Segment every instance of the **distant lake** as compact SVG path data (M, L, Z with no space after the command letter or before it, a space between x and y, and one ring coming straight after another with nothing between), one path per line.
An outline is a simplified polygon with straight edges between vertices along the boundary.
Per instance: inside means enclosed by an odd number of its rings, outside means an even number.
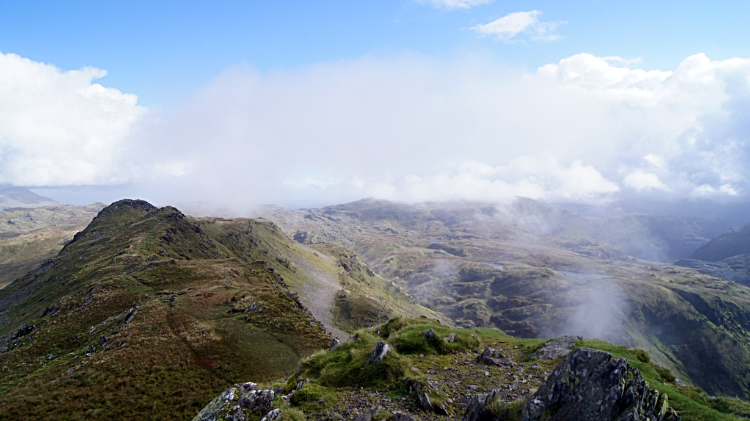
M586 273L573 272L569 271L564 271L558 270L557 272L561 273L568 276L575 277L594 279L597 279L612 278L612 276L604 274Z
M480 263L484 263L492 266L496 268L502 269L504 265L497 263L485 261L480 261Z

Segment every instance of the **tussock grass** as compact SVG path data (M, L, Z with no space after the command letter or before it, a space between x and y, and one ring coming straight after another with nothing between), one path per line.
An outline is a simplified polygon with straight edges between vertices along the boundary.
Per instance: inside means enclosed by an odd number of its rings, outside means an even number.
M443 355L458 352L472 351L480 348L481 344L479 337L470 330L451 328L436 321L427 319L406 320L395 318L390 320L382 331L381 336L386 334L395 336L390 341L398 352L405 354L429 354L434 355L439 354ZM430 338L425 338L422 334L432 328L437 336ZM443 339L452 334L456 335L454 342L448 342Z
M305 360L298 371L296 378L301 379L307 378L324 386L370 386L395 382L403 378L410 365L409 359L395 351L391 351L381 363L365 366L379 339L366 331L360 329L357 333L357 340L350 340L325 353L319 353Z

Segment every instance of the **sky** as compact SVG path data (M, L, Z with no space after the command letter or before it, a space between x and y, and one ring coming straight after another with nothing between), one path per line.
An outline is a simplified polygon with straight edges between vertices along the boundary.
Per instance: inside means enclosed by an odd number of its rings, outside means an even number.
M743 19L750 13L750 2L571 2L479 0L308 1L4 2L0 5L0 186L24 186L69 203L110 202L124 197L148 199L156 204L210 204L239 212L251 206L271 203L287 207L325 206L370 197L407 202L458 200L502 201L518 195L552 203L602 204L628 202L705 206L748 203L749 196L750 28Z

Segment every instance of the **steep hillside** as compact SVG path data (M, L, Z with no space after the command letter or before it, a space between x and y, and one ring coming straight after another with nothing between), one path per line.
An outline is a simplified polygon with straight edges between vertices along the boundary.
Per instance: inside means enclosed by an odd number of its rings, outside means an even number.
M0 291L0 418L71 419L182 419L191 418L210 398L230 384L249 378L268 380L291 374L300 359L328 346L333 335L348 336L335 319L337 292L328 281L343 279L347 270L333 259L289 240L271 222L248 220L191 219L172 207L156 208L144 201L122 200L107 207L56 256ZM382 305L364 309L390 318L396 308L387 307L392 303L406 306L414 314L436 314L396 294ZM352 278L350 282L377 284L385 280L370 275ZM339 285L340 290L372 287ZM361 320L357 328L379 321Z
M339 206L291 211L266 208L266 215L297 240L308 245L321 241L338 243L360 254L373 271L393 280L422 304L450 316L460 327L494 326L510 334L527 338L556 336L567 333L599 338L630 346L648 349L657 361L672 368L681 380L699 385L711 393L747 397L750 393L745 367L750 363L750 339L747 322L750 318L750 289L694 270L662 263L639 260L600 240L586 239L591 232L606 233L607 227L615 226L609 236L622 235L624 245L626 231L633 230L633 244L657 230L642 228L651 223L670 233L691 232L690 223L703 226L694 220L666 218L663 227L658 217L628 216L606 220L600 227L586 225L586 219L568 215L558 218L554 216L565 212L523 201L518 206L536 210L522 211L483 204L433 204L418 206L368 200ZM522 221L516 216L524 213L537 216ZM550 212L553 216L541 217L540 211Z
M105 205L100 203L86 206L74 206L70 205L33 208L14 208L0 211L0 289L11 282L37 266L44 261L53 257L61 250L65 243L71 240L76 233L84 228Z

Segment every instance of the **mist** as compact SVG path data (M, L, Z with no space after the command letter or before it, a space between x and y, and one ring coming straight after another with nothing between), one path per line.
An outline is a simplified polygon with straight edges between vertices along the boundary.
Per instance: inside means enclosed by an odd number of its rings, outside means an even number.
M625 292L617 285L615 280L607 279L598 279L596 285L590 285L588 289L583 290L575 303L571 303L571 309L564 321L549 337L555 337L567 334L581 336L585 338L595 338L618 344L627 344L632 341L627 334L623 325L623 321L627 320L627 315L630 309Z
M414 54L323 62L285 71L260 72L247 63L231 66L180 106L160 110L138 107L133 96L92 82L107 72L89 68L84 71L65 71L11 55L3 55L3 68L39 70L28 80L31 87L34 78L47 80L59 107L44 111L57 117L45 120L33 106L14 108L16 104L50 101L43 90L17 89L0 98L0 107L13 110L0 132L0 184L57 189L60 199L81 198L80 189L147 198L157 204L182 204L239 216L261 203L295 208L340 203L371 197L406 202L461 200L500 201L521 196L543 201L603 206L620 202L684 203L703 202L729 204L747 202L748 122L750 59L713 60L701 54L687 57L675 70L642 71L635 60L579 54L535 69L515 68L487 55L465 52L446 59ZM109 125L74 127L64 122L94 118L108 109ZM68 101L84 105L66 108ZM41 128L28 123L43 120Z

